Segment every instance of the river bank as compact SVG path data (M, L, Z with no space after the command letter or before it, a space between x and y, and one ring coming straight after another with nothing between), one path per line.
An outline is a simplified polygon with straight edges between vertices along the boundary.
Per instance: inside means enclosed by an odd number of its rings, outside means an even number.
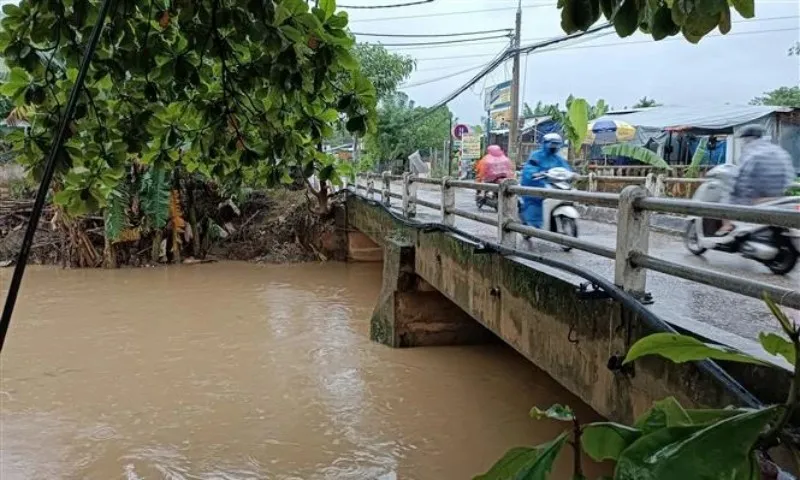
M171 222L159 236L159 252L153 255L153 238L142 234L142 227L127 228L120 239L109 243L103 216L88 216L69 222L69 227L64 229L63 214L49 205L44 212L35 237L29 264L96 267L105 266L144 266L168 263L195 263L199 261L242 260L263 263L290 263L343 258L344 253L338 242L333 215L319 215L313 211L313 203L304 190L277 189L250 192L240 200L225 199L210 195L202 196L195 202L205 221L197 222L196 233L186 220L179 235L178 255L174 253ZM16 259L32 209L32 199L0 200L0 264L9 265ZM69 239L80 233L77 248Z

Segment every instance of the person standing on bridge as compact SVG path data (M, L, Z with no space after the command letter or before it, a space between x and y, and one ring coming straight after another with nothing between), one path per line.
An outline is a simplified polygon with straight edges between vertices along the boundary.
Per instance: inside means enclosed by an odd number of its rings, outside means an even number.
M532 152L523 168L520 182L522 186L542 188L546 186L546 182L542 174L553 168L560 167L572 171L571 165L558 153L563 145L562 137L556 133L549 133L544 136L542 146L539 150ZM521 216L524 223L541 229L543 219L542 212L543 198L526 196L522 200L522 207Z

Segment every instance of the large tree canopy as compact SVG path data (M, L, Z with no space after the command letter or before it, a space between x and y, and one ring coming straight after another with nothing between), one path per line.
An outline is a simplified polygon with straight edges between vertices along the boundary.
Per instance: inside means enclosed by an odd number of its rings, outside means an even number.
M381 102L376 133L367 137L367 154L374 161L381 161L403 159L418 149L427 149L441 147L443 141L449 138L449 133L451 113L446 107L429 113L425 108L416 106L405 93L399 92Z
M272 182L287 180L288 172L302 170L307 176L315 172L323 181L335 178L333 160L317 151L318 142L331 133L331 125L343 115L350 131L363 133L374 126L375 90L352 55L353 38L347 31L347 13L336 13L334 0L321 0L313 10L302 0L115 0L104 29L63 150L59 154L56 182L60 191L57 201L76 214L105 205L113 188L131 163L170 168L177 166L213 178L235 179L247 176ZM32 128L27 136L18 132L13 140L24 153L22 161L38 173L74 83L85 44L99 13L100 0L25 0L16 5L4 5L0 49L12 72L0 92L27 109Z
M561 25L564 31L568 33L589 29L602 15L612 23L619 36L624 37L630 36L638 30L651 35L656 41L682 33L684 37L692 43L696 43L716 28L724 35L731 30L731 6L744 18L752 18L755 14L754 0L558 0L558 6L561 10Z
M358 43L354 49L354 55L361 65L361 70L364 76L371 80L376 90L378 100L382 100L394 94L399 86L413 71L415 67L415 60L409 56L391 52L380 44Z

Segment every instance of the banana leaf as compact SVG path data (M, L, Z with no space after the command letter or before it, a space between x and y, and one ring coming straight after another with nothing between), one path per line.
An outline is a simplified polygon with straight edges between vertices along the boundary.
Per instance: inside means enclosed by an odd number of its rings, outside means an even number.
M614 144L602 148L602 153L608 156L629 158L654 167L664 169L668 169L669 165L656 153L644 147L627 144Z

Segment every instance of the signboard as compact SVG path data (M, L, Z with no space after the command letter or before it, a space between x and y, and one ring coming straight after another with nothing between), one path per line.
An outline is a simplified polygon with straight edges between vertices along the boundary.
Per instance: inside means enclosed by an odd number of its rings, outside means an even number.
M463 136L471 133L471 130L469 126L464 124L457 124L453 127L452 134L453 137L460 140Z
M476 135L466 135L462 137L461 147L462 155L462 160L474 160L481 157L481 137Z
M484 109L487 111L491 111L501 109L508 109L511 105L511 81L507 81L487 88L484 94Z
M491 125L491 129L495 130L498 129L509 129L511 121L511 111L510 107L502 109L497 109L490 112Z

